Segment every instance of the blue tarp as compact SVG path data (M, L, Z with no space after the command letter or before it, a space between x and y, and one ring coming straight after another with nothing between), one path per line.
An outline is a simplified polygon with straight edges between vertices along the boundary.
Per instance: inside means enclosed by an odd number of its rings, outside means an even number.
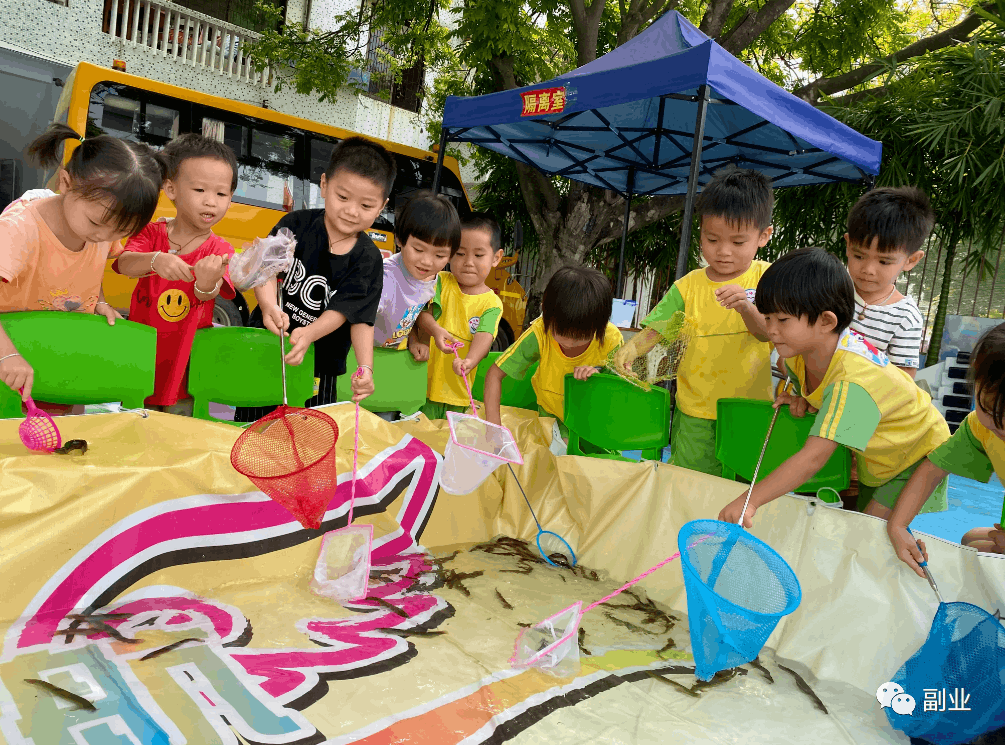
M860 179L879 172L882 147L751 70L673 10L634 39L589 64L542 84L475 97L447 97L443 122L449 141L471 142L522 161L546 173L562 176L620 192L644 195L685 194L694 138L699 86L708 84L710 96L703 139L700 183L705 183L716 169L727 163L764 172L777 187ZM546 110L559 113L535 113L543 91ZM633 170L634 182L629 189L629 170Z

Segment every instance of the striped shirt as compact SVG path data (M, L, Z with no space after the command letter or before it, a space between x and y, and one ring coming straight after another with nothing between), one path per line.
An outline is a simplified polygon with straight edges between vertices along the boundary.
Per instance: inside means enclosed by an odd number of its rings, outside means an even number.
M886 353L891 362L898 367L913 368L920 368L920 351L924 322L918 307L912 298L906 297L895 303L881 306L869 305L865 312L865 320L859 318L865 304L856 291L855 296L855 312L850 328L857 331L879 350Z

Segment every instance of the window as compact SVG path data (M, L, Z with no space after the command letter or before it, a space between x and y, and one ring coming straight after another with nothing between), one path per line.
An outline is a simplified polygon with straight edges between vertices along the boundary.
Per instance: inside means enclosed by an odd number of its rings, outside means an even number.
M183 122L188 122L188 103L122 85L109 83L100 83L92 89L89 103L87 136L106 134L133 141L141 141L156 147L161 147L185 129Z
M392 53L389 47L383 42L381 29L371 29L367 52L367 66L369 77L367 92L370 96L407 110L418 113L421 105L424 81L424 64L421 58L410 67L402 71L401 80L397 81L391 71L387 56Z
M99 105L100 112L95 118L99 126L110 134L124 135L128 139L137 139L136 135L140 134L139 120L141 105L139 101L115 95L108 95L103 102L103 106Z

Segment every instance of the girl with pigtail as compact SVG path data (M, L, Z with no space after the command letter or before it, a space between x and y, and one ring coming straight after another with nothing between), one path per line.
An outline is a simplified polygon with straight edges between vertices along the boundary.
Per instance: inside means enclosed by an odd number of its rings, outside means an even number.
M0 216L0 312L52 310L102 314L112 326L119 314L104 301L101 284L107 260L123 252L121 240L139 232L152 220L166 169L160 156L147 146L104 135L86 139L64 124L53 124L28 147L29 160L42 167L60 166L61 145L66 141L80 141L67 162L57 173L58 193L36 189L8 206ZM3 329L3 318L0 314L0 381L28 399L36 372L20 354ZM66 413L53 404L45 406L53 413Z

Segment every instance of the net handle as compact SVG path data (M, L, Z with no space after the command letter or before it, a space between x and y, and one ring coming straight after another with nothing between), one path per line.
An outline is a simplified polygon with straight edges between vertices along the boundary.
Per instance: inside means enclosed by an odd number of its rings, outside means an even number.
M358 401L355 404L354 446L353 451L353 467L351 487L351 495L348 515L347 526L351 525L353 521L354 506L358 467L359 427L360 405ZM360 366L352 377L359 378L362 374L362 369Z
M287 391L285 353L283 337L284 329L279 328L279 336L281 356L282 383L283 395L283 405L287 406L288 402L287 397ZM277 275L277 297L281 316L283 311L282 286Z
M466 375L460 377L463 377L469 398L469 403L473 414L477 419L478 415L474 400L472 389ZM460 362L459 349L463 346L462 342L456 341L451 347L455 357Z
M743 523L746 512L759 471L774 427L782 405L775 407L773 416L759 457L747 493L743 508L738 521L738 525L743 528ZM787 393L789 382L787 379L780 393Z

